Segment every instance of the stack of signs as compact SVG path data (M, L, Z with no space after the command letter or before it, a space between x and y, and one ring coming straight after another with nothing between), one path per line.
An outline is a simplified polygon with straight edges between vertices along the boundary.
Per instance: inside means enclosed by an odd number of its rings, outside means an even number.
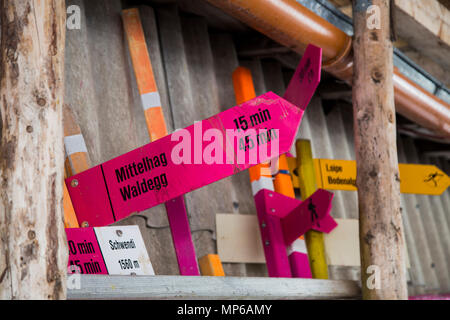
M68 269L69 273L96 274L125 275L154 275L154 271L138 226L132 226L97 227L93 228L67 228L66 231L69 249L69 258Z

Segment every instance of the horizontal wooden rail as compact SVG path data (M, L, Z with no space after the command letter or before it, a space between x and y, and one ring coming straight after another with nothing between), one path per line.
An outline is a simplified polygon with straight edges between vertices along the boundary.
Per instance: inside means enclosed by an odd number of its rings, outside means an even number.
M73 289L76 285L76 281L71 281L72 274L69 279L68 299L194 299L320 299L359 299L361 294L360 289L356 281L307 279L297 278L264 278L242 277L180 276L123 276L93 275L80 275L79 289Z

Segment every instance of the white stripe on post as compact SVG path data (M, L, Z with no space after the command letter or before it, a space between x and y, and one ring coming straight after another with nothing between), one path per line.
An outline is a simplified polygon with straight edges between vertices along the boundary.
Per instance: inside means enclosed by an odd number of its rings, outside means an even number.
M142 106L144 110L144 111L150 108L156 107L160 107L161 105L160 96L158 92L149 92L151 93L142 94L141 96Z
M69 156L75 153L82 152L86 152L87 154L87 148L83 137L82 134L75 134L77 135L68 136L64 137L64 144L66 152L66 156Z
M303 239L298 238L298 239L294 241L291 245L289 245L287 249L288 255L289 255L294 252L297 252L307 254L307 250L305 240Z
M253 181L251 183L252 191L253 195L256 195L260 190L265 189L272 191L274 191L274 188L272 178L262 176L259 180Z

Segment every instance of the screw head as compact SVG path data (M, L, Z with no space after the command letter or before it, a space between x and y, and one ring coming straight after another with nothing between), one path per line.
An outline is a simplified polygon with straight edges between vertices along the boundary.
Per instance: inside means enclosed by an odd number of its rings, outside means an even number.
M265 245L268 246L270 245L270 241L266 240L268 241L265 241Z
M276 211L273 207L271 210L271 212L275 212Z
M120 230L116 230L116 233L120 238L123 234L124 233Z
M71 182L71 186L73 187L77 187L78 185L78 180L77 179L73 179Z
M273 194L271 193L267 194L270 196L268 197L273 197Z
M83 221L81 225L81 227L86 228L84 227L89 227L89 223L87 221Z
M265 222L264 224L263 222L261 225L262 228L265 228L266 226Z

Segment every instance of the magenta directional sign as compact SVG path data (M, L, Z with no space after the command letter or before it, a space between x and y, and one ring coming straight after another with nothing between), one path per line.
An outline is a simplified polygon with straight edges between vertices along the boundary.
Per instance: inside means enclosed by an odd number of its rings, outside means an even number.
M320 80L320 69L316 69L320 62L321 52L320 48L314 48L306 51L301 64L289 86L289 101L269 92L183 129L178 130L171 134L76 175L65 180L78 220L90 226L104 226L126 217L132 213L142 211L239 172L288 152L293 143L306 106Z
M171 199L239 172L259 163L267 161L290 150L303 114L302 110L273 93L269 92L256 98L155 141L81 173L66 179L67 186L79 221L88 222L89 226L102 226L110 224L127 216L131 213L141 211L165 202Z
M264 189L255 194L255 202L257 207L271 215L280 219L281 232L284 239L285 245L289 245L294 241L311 229L326 233L331 232L337 225L336 221L331 217L330 213L332 206L333 193L320 189L316 190L310 197L303 201L280 194L269 190Z

